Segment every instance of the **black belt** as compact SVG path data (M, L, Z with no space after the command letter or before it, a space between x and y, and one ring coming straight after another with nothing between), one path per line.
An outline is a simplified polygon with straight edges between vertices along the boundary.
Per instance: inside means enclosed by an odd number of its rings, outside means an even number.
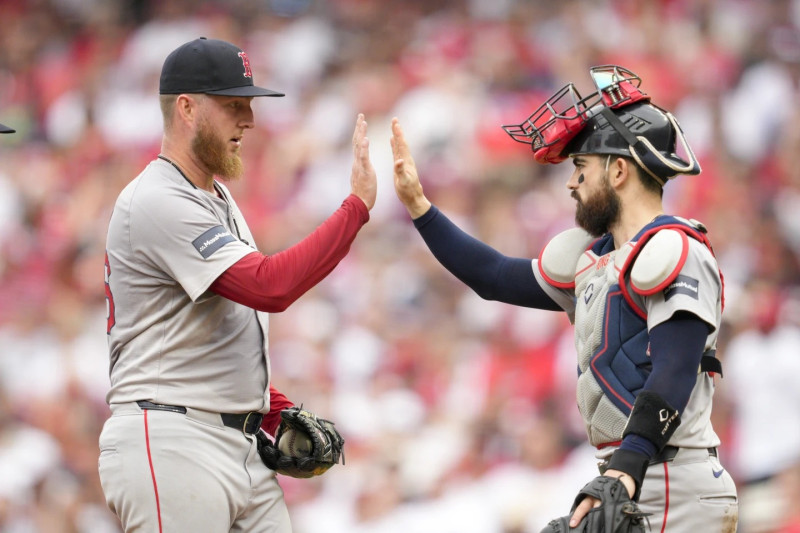
M225 426L240 430L248 434L256 434L260 429L263 417L263 413L253 412L246 413L220 413L220 417L222 422ZM169 411L184 414L188 413L186 407L173 405L159 404L147 401L136 401L141 409Z
M671 446L667 445L669 446L665 446L663 450L652 457L649 464L658 464L671 461L674 459L680 449L679 447ZM709 455L712 456L717 457L717 448L707 448Z

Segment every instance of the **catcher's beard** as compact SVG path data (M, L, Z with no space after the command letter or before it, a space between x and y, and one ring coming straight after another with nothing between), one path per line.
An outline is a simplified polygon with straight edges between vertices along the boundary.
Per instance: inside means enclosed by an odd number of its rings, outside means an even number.
M572 191L571 195L577 202L575 218L577 224L595 238L601 236L608 232L611 225L619 220L621 209L621 204L619 196L610 185L607 171L602 180L601 189L594 195L582 201L576 191Z
M210 172L225 181L238 180L243 174L243 163L238 152L229 155L227 141L216 135L213 127L205 118L200 123L191 145L194 154Z

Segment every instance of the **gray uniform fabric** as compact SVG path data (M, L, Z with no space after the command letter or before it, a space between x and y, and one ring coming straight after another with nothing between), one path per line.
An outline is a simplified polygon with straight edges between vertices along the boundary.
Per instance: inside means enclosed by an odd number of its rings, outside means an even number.
M258 453L254 437L222 425L218 414L189 409L186 415L158 410L141 410L136 403L112 405L113 414L106 423L100 438L100 456L98 466L102 486L109 508L119 516L125 531L185 533L207 532L276 533L291 533L292 529L282 490L277 481L275 472L264 465Z
M116 204L109 224L107 248L109 270L107 277L114 308L114 323L108 332L111 386L106 399L111 404L142 400L231 413L269 410L268 386L267 315L208 292L210 284L229 267L246 255L255 251L249 244L253 238L239 210L223 185L216 183L228 201L195 188L168 162L156 159L122 191Z
M737 492L733 479L721 463L719 458L709 454L705 449L681 448L672 461L651 465L646 474L639 503L644 512L649 512L650 531L667 533L702 532L737 533L738 503Z
M697 380L686 408L681 414L682 421L667 445L682 448L673 461L648 467L639 502L643 511L650 513L651 531L672 532L705 531L734 532L738 513L736 488L730 475L721 465L718 458L709 454L708 449L719 446L720 442L710 422L714 381L707 373L698 373ZM628 417L605 396L589 363L601 344L609 291L619 286L619 270L636 243L629 242L601 257L589 251L582 253L575 268L576 276L574 289L554 287L542 276L537 260L533 260L533 271L539 284L552 299L562 307L575 327L578 365L581 372L577 387L578 403L591 444L600 447L597 458L606 462L617 446L607 444L620 441ZM712 330L706 341L705 349L715 348L721 317L721 301L722 287L716 260L706 246L689 237L687 258L679 274L696 281L697 291L667 289L645 297L629 291L636 305L647 312L647 326L648 332L680 310L693 313L709 324Z
M620 439L628 417L604 397L589 364L601 341L608 292L618 281L620 268L633 246L623 246L600 258L588 250L582 257L576 268L579 272L574 289L556 289L544 279L534 261L533 270L540 285L566 312L575 326L578 363L581 373L578 383L578 400L591 445L600 446ZM676 311L687 311L693 313L711 325L713 329L706 341L706 349L714 347L721 318L720 300L721 286L715 259L704 245L689 238L689 254L680 274L698 280L700 289L698 297L680 292L666 300L663 291L647 297L633 295L638 305L647 310L647 330L669 319ZM697 382L686 408L681 415L682 422L670 440L668 445L706 448L721 444L710 423L713 389L713 379L706 374L698 374ZM587 269L582 262L595 262Z
M269 364L267 340L268 316L207 291L218 275L255 249L249 244L254 240L240 212L224 185L217 183L218 197L196 188L169 162L156 159L121 192L111 217L107 241L106 290L109 303L110 390L107 397L112 413L101 432L98 470L108 506L119 515L125 531L213 532L253 532L290 533L291 527L282 491L273 472L259 458L255 437L222 424L220 413L269 412ZM187 413L140 409L137 400L185 407Z

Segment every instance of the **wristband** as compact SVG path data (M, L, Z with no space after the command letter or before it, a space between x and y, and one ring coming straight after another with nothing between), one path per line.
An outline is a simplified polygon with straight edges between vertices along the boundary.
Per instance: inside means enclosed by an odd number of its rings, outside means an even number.
M623 438L627 435L632 433L645 438L654 444L659 452L663 449L681 422L680 413L658 394L651 391L643 390L637 395L634 405L623 433Z
M608 462L607 468L621 471L631 476L635 483L635 491L632 500L637 502L641 494L641 489L645 474L649 464L649 457L633 451L624 449L616 449Z

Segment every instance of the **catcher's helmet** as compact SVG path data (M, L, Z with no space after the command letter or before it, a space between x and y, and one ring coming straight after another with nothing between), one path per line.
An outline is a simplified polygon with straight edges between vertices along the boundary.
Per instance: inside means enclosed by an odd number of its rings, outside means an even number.
M583 154L610 154L632 157L644 171L662 185L679 174L699 174L700 167L676 119L668 112L649 102L651 98L638 88L642 80L630 71L619 66L607 65L589 69L597 91L583 99L571 83L558 91L520 125L502 126L514 140L531 145L536 161L542 163L560 163L568 157ZM687 156L688 162L677 155L675 146L679 143Z
M564 149L563 154L570 156L585 154L610 154L631 157L652 177L662 185L668 180L680 174L697 175L700 171L700 167L675 118L669 113L650 103L640 102L626 107L613 110L603 106L598 106L591 115L580 132L574 137ZM689 159L687 162L676 153L676 142L680 142Z

